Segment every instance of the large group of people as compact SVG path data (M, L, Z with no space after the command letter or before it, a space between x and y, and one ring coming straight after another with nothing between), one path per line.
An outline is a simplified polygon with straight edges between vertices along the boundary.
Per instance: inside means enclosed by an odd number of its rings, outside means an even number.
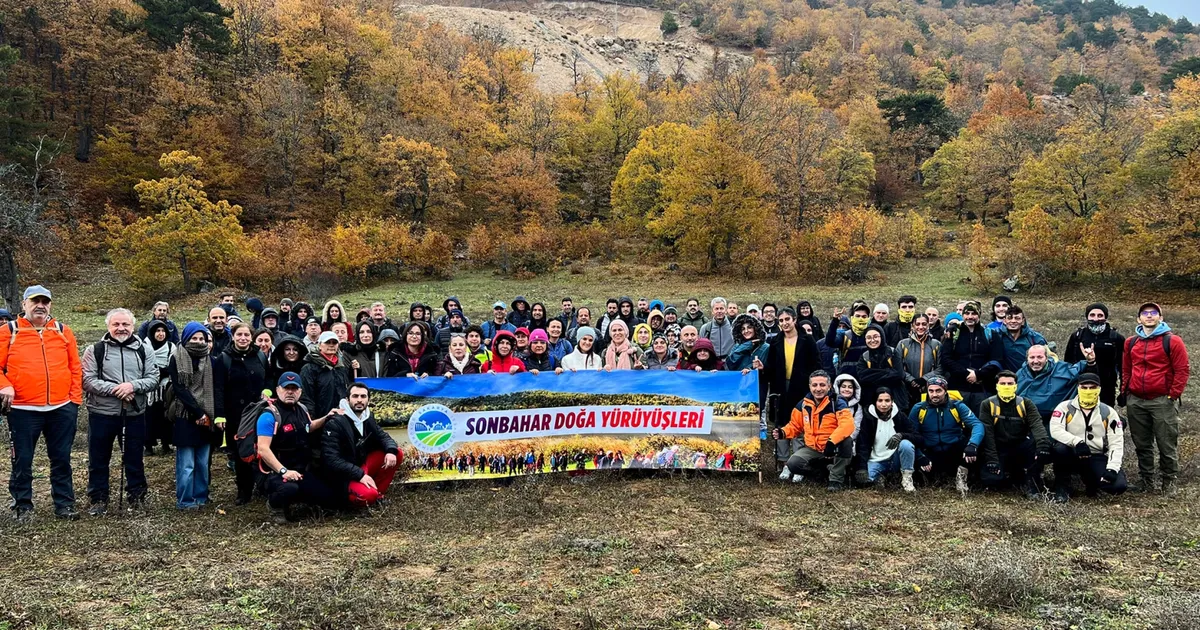
M166 302L157 303L140 327L129 309L108 312L104 337L80 351L71 329L52 316L50 290L35 285L25 291L19 315L0 310L0 403L9 420L13 454L10 488L14 518L26 522L33 516L32 463L36 441L45 436L55 512L61 518L77 519L70 456L80 404L88 409L88 513L104 515L112 495L109 467L115 443L122 453L122 501L139 507L148 495L142 456L175 451L176 505L185 511L208 504L212 454L224 450L241 505L263 496L280 522L298 502L330 510L372 505L383 499L402 455L395 441L371 418L370 393L357 379L373 377L448 378L468 374L549 373L584 370L759 371L760 396L785 481L826 476L829 490L876 485L898 473L902 488L952 481L958 489L1018 487L1030 495L1068 501L1072 478L1078 475L1089 494L1123 492L1129 484L1122 470L1124 434L1131 434L1138 462L1137 489L1173 492L1178 478L1179 401L1190 375L1186 346L1164 321L1163 309L1153 301L1140 305L1133 334L1125 339L1109 322L1105 304L1087 305L1082 324L1068 339L1061 357L1010 298L997 295L988 311L977 301L963 301L943 318L935 306L919 310L915 296L900 296L894 319L889 305L857 301L823 322L812 303L748 305L713 297L705 314L696 298L685 300L682 310L658 300L613 298L595 312L564 297L557 314L522 297L494 303L487 321L471 322L457 296L446 297L440 310L414 302L404 322L394 322L380 301L352 313L333 299L318 312L311 304L284 299L273 309L257 298L245 300L246 318L238 313L234 294L224 294L205 320L175 325ZM418 465L467 470L541 471L547 463L544 454L514 453L511 457L423 459ZM554 471L576 462L580 454L553 453L549 463ZM1055 490L1044 487L1043 468L1052 463ZM661 454L647 455L642 465L660 466ZM626 466L613 455L602 468Z

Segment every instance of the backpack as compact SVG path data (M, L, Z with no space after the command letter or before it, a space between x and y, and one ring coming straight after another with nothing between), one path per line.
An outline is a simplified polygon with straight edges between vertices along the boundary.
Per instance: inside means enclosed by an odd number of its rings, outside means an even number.
M14 320L9 321L7 325L10 331L9 348L15 343L15 339L20 329L18 324L18 320L14 319ZM54 326L60 334L64 333L64 326L61 322L54 320Z
M1115 425L1120 426L1119 414L1114 422L1112 415L1104 415L1101 406L1101 417L1103 428L1103 445L1104 453L1107 453L1109 448L1109 427ZM1079 409L1072 404L1068 403L1064 422L1064 426L1070 422ZM1110 406L1109 409L1113 411L1113 415L1117 414Z
M989 409L993 420L993 424L996 424L1001 415L1001 407L998 403L991 399L989 399ZM1023 420L1025 417L1024 398L1017 396L1014 400L1016 407L1018 416Z
M1173 334L1170 332L1166 332L1161 335L1162 345L1165 355L1169 363L1171 360L1171 349L1170 338ZM1135 335L1131 337L1126 345L1125 351L1131 354L1137 342L1143 338Z
M107 344L102 340L93 344L93 354L96 362L98 375L103 377L104 358L106 353L106 348ZM144 343L139 346L139 351L137 352L138 366L139 373L143 370L147 359Z
M235 440L238 458L245 463L255 463L259 458L257 440L257 423L260 416L266 411L270 411L275 418L275 427L278 428L280 420L278 411L275 407L273 399L259 401L247 407L243 412L239 422L238 429L235 435Z
M957 410L956 406L950 404L949 408L955 422L961 426L963 423ZM929 407L926 406L919 411L918 418L918 422L922 425Z

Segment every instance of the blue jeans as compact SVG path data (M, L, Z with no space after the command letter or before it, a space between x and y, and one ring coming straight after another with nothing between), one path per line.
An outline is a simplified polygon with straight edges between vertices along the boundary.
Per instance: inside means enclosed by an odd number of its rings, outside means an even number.
M899 471L914 471L916 452L915 446L909 440L901 440L900 444L889 459L879 462L869 461L867 467L869 480L874 481L881 474L893 473Z
M9 482L9 489L12 500L11 507L20 510L33 509L32 466L37 441L40 435L45 435L47 453L50 463L50 484L55 510L59 511L74 506L75 499L70 458L71 449L76 433L78 413L78 404L69 403L59 408L49 411L33 411L14 409L9 412L10 434L12 445L12 467Z
M176 483L177 505L179 509L197 508L209 502L209 496L211 445L206 444L195 446L179 446L176 450Z
M110 497L110 465L114 441L120 441L124 436L124 444L118 444L122 451L122 464L127 482L125 490L131 501L144 496L148 490L144 469L143 453L145 430L145 419L143 414L122 416L102 415L89 412L89 459L87 492L92 503L107 502Z

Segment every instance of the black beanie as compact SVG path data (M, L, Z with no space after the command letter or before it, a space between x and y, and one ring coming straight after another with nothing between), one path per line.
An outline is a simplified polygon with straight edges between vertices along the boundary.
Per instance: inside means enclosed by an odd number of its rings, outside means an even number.
M1100 309L1104 314L1106 319L1110 318L1109 317L1109 312L1108 308L1105 304L1097 302L1089 305L1085 308L1085 317L1093 310Z
M993 311L995 305L1000 302L1004 302L1010 305L1013 303L1010 297L1003 295L997 295L993 301Z

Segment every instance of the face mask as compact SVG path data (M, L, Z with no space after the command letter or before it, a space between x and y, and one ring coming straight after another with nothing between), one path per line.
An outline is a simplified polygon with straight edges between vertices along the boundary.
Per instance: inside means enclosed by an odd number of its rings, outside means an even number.
M997 385L996 388L998 396L1002 401L1007 402L1014 400L1016 396L1017 386L1015 383L1010 385Z
M1090 389L1081 389L1078 390L1078 396L1082 407L1088 409L1095 408L1099 402L1100 388Z
M870 318L863 316L855 316L850 318L851 324L851 328L854 333L861 336L867 328L870 322Z
M1090 331L1094 334L1098 335L1103 333L1107 327L1107 323L1105 321L1100 323L1088 323L1087 325Z
M910 312L901 310L899 313L899 321L903 323L911 323L915 316L915 311Z

